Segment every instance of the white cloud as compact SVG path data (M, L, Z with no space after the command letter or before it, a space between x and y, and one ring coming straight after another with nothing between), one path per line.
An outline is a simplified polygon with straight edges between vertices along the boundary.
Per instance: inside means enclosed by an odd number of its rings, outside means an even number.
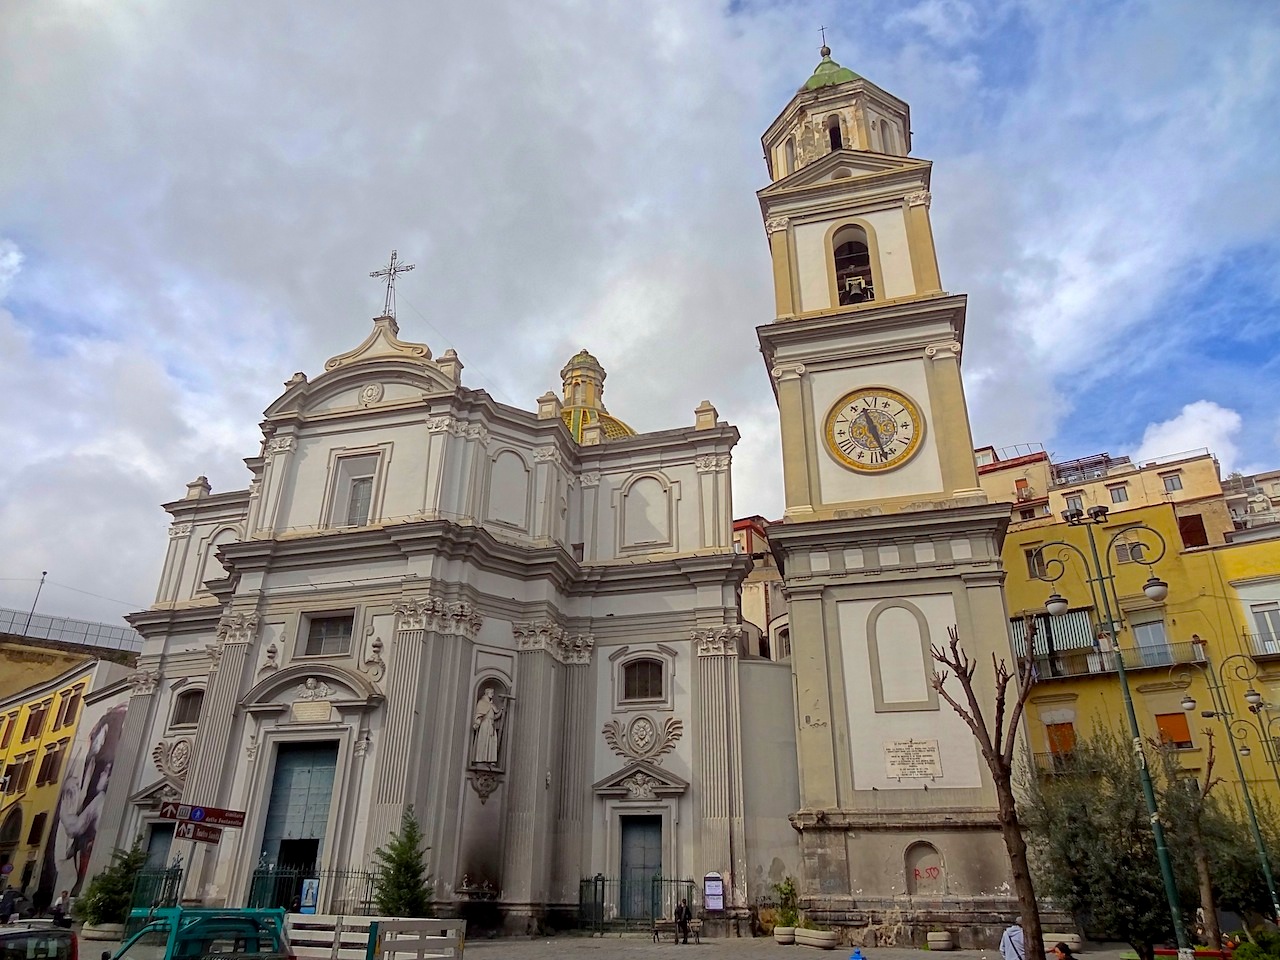
M642 431L688 423L703 398L744 433L735 458L735 511L777 517L782 505L776 410L752 328L773 318L767 247L753 193L765 182L758 137L818 61L812 23L826 23L836 59L911 103L916 153L935 161L932 215L946 287L971 294L964 364L976 440L1000 445L1089 430L1065 419L1081 389L1117 389L1108 377L1133 342L1194 346L1202 332L1186 317L1151 318L1153 308L1243 244L1274 240L1280 232L1275 116L1280 110L1280 34L1276 17L1248 4L1064 4L924 0L890 15L868 0L767 5L700 0L646 0L633 4L385 4L204 2L94 6L51 0L15 7L0 29L0 88L36 91L0 112L0 254L0 373L7 409L0 423L0 605L22 606L30 591L6 586L50 568L51 579L131 602L153 595L166 518L158 506L203 473L219 491L243 486L261 412L296 369L310 373L363 338L382 297L367 275L395 248L418 267L399 286L402 336L460 352L466 383L528 408L582 345L607 365L609 409ZM53 593L59 612L108 618L120 609Z
M1136 462L1141 463L1206 447L1217 456L1224 476L1239 467L1240 453L1237 442L1243 423L1241 415L1234 410L1222 407L1213 401L1201 400L1183 406L1177 416L1163 422L1149 424L1144 431L1142 440L1132 457Z

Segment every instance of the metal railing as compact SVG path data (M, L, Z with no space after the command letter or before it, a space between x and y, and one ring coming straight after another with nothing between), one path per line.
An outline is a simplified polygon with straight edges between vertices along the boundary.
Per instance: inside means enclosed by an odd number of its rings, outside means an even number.
M1244 637L1251 655L1256 658L1261 658L1275 656L1280 656L1280 637L1268 634L1246 634Z
M1036 679L1041 681L1050 679L1117 672L1115 652L1096 649L1062 651L1036 657ZM1125 668L1130 671L1184 664L1204 662L1203 648L1194 642L1184 642L1122 648Z
M357 869L317 869L289 866L263 865L254 870L251 881L248 906L252 908L282 908L292 911L300 909L304 880L314 879L319 881L317 912L353 916L367 916L376 915L375 893L377 873Z
M697 886L692 880L675 880L659 876L630 879L607 878L602 875L580 880L579 911L579 925L585 929L598 930L650 926L655 919L672 918L676 906L682 899L687 900L694 913L698 913Z
M182 866L175 865L165 869L140 871L135 877L131 899L131 909L148 909L154 907L169 907L178 906L184 873Z

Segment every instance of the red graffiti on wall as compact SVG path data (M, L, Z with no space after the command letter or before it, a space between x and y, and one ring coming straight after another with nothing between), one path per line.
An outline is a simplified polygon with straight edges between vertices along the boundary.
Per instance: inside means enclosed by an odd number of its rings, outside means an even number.
M914 868L914 878L918 880L921 879L939 879L941 872L941 868L937 866L933 866L922 869L918 868Z

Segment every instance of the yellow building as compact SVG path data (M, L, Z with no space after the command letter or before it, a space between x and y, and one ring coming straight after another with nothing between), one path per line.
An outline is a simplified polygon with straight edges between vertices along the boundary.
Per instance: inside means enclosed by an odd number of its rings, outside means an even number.
M1257 725L1236 743L1248 747L1241 758L1251 790L1280 804L1280 765L1274 738L1262 739L1270 716L1263 707L1252 711L1244 693L1252 687L1268 702L1280 703L1280 541L1251 530L1252 540L1227 533L1205 547L1185 544L1187 504L1168 502L1107 513L1106 522L1072 525L1054 516L1013 525L1003 548L1014 649L1024 650L1022 615L1036 615L1037 683L1026 712L1029 738L1040 772L1052 772L1072 750L1077 737L1102 725L1127 730L1115 657L1105 630L1105 604L1085 572L1096 564L1088 537L1091 527L1102 573L1110 579L1112 611L1139 725L1145 736L1175 744L1188 773L1202 775L1207 753L1206 729L1212 729L1218 747L1214 775L1239 788L1221 717L1201 715L1228 705L1235 716ZM1168 583L1168 597L1153 601L1144 589L1152 575ZM1049 617L1045 605L1051 591L1066 599L1067 613ZM1153 528L1164 542L1166 554L1158 560L1159 543L1137 525ZM1218 511L1205 499L1199 501L1204 516L1215 517ZM1197 702L1193 711L1183 709L1187 695ZM1211 678L1220 685L1218 700L1210 687ZM1280 713L1269 733L1280 734ZM1059 540L1080 550L1052 545Z
M59 803L63 796L67 769L76 766L76 740L87 696L107 683L117 683L132 672L128 665L91 659L0 700L0 816L0 871L7 883L32 897L42 870L56 872L57 856L65 858L67 851L55 851L56 857L44 858L49 838L59 831ZM96 809L89 809L78 774L63 820L78 822L71 828L83 850L71 852L73 859L81 855L87 865L93 833L85 828L90 818L96 820Z
M1040 444L1025 444L1010 448L981 447L975 451L981 488L993 502L1013 502L1012 530L1026 524L1041 525L1057 523L1063 511L1103 505L1113 514L1161 503L1172 504L1180 521L1178 540L1192 547L1224 542L1226 534L1236 528L1223 494L1218 461L1205 449L1170 455L1135 464L1129 457L1102 453L1071 461L1053 462Z

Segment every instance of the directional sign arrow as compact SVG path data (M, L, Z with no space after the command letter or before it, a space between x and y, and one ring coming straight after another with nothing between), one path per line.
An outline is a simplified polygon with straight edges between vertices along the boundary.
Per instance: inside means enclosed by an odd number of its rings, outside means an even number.
M198 842L217 844L220 840L222 835L222 828L209 826L191 820L187 820L178 823L175 828L175 838L191 840Z

